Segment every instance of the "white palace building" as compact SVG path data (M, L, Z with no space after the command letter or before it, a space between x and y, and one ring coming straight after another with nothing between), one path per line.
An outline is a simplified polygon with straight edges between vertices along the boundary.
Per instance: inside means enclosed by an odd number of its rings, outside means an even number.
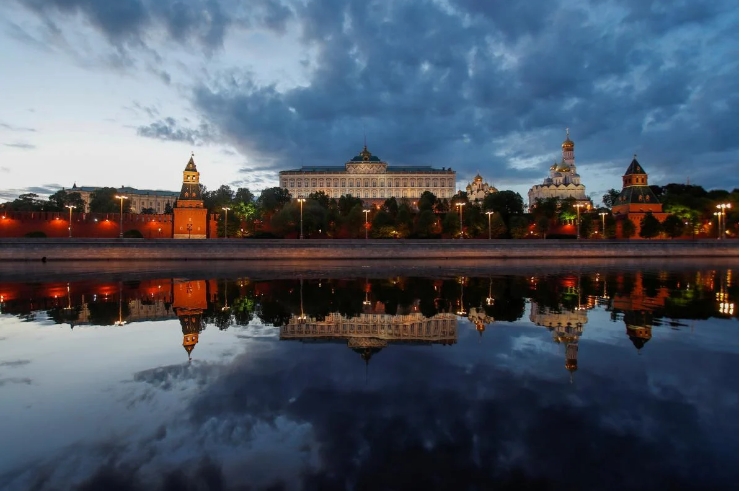
M404 198L416 200L426 191L431 191L437 198L451 198L455 193L456 172L448 168L434 169L430 166L392 166L375 156L364 146L363 151L342 166L303 166L299 169L279 171L280 186L286 189L294 197L305 197L312 193L321 191L331 198L337 198L349 194L368 202L380 202L392 197L399 199Z

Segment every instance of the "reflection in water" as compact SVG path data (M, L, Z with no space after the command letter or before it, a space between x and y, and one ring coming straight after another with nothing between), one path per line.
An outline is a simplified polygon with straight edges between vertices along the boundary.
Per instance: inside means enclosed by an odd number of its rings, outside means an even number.
M735 269L709 269L690 272L609 272L518 275L308 279L208 278L0 283L0 435L0 488L17 489L542 489L717 489L737 486L738 342L738 276ZM363 386L354 367L371 360L379 375ZM579 472L564 473L575 461L583 464ZM640 459L620 459L619 455L641 455Z
M453 313L439 313L427 318L419 310L419 300L415 300L410 306L397 305L397 311L393 315L386 313L386 307L381 301L374 301L369 298L370 285L366 283L362 311L359 315L347 317L337 312L330 313L321 320L305 316L303 308L303 278L300 282L300 315L292 315L286 325L280 327L280 340L298 340L306 342L346 340L348 347L360 355L367 365L373 355L392 343L437 344L447 345L454 344L457 338L456 317Z

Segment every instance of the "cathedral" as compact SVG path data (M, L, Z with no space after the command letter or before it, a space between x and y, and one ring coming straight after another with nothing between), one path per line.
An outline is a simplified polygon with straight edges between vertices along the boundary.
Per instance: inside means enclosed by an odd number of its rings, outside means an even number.
M566 138L562 145L562 160L553 164L550 168L549 176L544 180L543 184L534 186L528 191L529 209L531 210L538 200L544 200L550 198L558 198L560 201L568 198L573 198L578 202L586 202L591 208L591 205L585 191L585 187L580 181L580 176L576 170L574 155L574 142L570 139L568 128L566 131Z

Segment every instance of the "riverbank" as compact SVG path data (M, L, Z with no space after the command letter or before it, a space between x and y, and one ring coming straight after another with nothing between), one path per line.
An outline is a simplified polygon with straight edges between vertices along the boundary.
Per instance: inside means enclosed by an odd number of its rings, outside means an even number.
M708 258L739 257L738 240L582 240L310 240L250 240L228 239L190 240L152 239L16 239L0 239L0 261L39 261L46 262L69 261L194 261L235 260L239 261L338 260L379 260L388 261L411 260L444 261L450 260L517 259L579 260L589 258Z

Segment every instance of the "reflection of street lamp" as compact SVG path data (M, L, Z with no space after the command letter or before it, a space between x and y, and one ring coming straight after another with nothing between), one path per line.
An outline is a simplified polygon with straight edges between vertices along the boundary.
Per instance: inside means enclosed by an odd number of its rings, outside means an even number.
M126 196L120 195L116 195L115 198L120 200L120 238L123 238L122 213L123 213L123 200L128 199L128 197Z
M492 278L489 278L489 293L487 299L486 297L486 302L487 306L492 306L494 303L494 299L491 292L492 288Z
M493 213L492 211L487 211L486 213L488 216L488 224L489 240L491 240L491 217Z
M298 198L297 200L300 204L300 239L304 239L303 230L303 202L306 200L303 198Z
M72 235L72 210L76 207L73 205L66 205L67 208L69 208L69 228L68 226L69 232L69 236L71 239Z
M467 313L464 308L463 297L464 290L464 286L466 279L465 277L460 277L459 280L458 280L461 286L460 294L459 305L458 309L456 313L458 316L465 317L467 316Z
M719 226L723 231L721 235L718 235L721 239L725 237L726 219L726 210L731 208L731 203L724 203L722 204L716 205L716 208L720 209L722 225ZM718 233L720 234L720 229Z
M717 216L718 222L718 239L721 239L721 223L722 217L721 219L722 213L720 212L715 212L714 215Z
M122 284L120 281L118 286L119 294L119 316L118 321L114 322L114 324L118 326L122 326L126 324L126 322L122 320Z
M368 213L371 211L368 209L364 209L363 212L365 215L365 238L367 241L368 237Z
M231 209L228 207L222 207L222 208L225 212L224 231L224 238L227 238L227 230L228 220L227 222L228 216L228 211Z
M575 204L574 206L577 210L577 220L576 224L577 232L577 241L580 237L580 209L586 206L583 204Z
M601 216L602 220L602 233L604 239L605 237L605 216L608 214L605 212L600 212L599 215Z
M465 203L461 202L456 203L456 205L459 209L460 221L460 234L462 240L463 238L463 223L462 210L464 205L465 207Z

